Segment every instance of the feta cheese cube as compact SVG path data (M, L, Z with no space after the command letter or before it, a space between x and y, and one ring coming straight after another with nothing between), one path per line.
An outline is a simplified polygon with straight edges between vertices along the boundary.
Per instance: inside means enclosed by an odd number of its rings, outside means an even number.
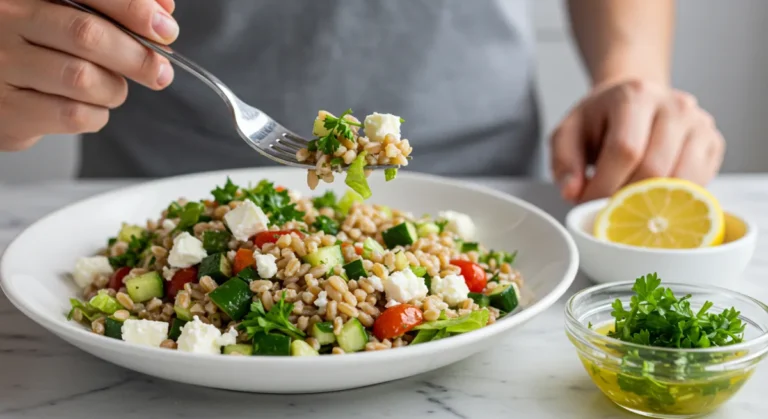
M159 347L162 342L168 338L169 323L165 322L145 320L128 319L124 321L121 330L122 340L127 342L145 346L155 347Z
M389 300L385 305L386 308L388 308L402 304L394 300Z
M318 295L314 302L314 305L320 309L322 309L326 307L328 302L327 297L327 292L325 291L321 291Z
M252 201L246 200L240 205L227 213L224 217L224 221L236 239L242 241L246 241L257 233L267 230L269 223L269 219L260 207L256 206Z
M476 228L473 221L468 215L454 211L446 211L438 213L438 219L447 222L445 229L446 230L455 234L464 240L470 241L474 239L476 231Z
M400 303L406 303L410 301L423 299L428 295L428 290L425 284L424 278L417 277L409 268L403 271L395 272L383 281L384 290L388 299L396 301Z
M217 342L221 347L236 344L236 341L238 334L237 330L233 326L226 332L221 335Z
M165 219L164 221L163 219L162 225L161 225L164 230L169 231L174 230L176 227L177 226L175 222L169 219Z
M254 254L254 258L256 262L257 272L260 278L264 279L268 279L273 278L276 274L278 270L276 263L276 256L269 254L260 254L256 252Z
M94 256L92 257L82 257L77 260L72 274L75 282L80 288L84 289L94 281L98 275L111 275L114 271L107 257L103 256Z
M375 291L383 292L384 290L383 284L381 279L377 276L374 275L368 278L368 279Z
M188 268L201 262L208 254L203 247L203 243L198 239L187 232L183 232L174 238L173 245L168 258L168 262L171 267L178 268Z
M441 296L444 302L453 307L457 305L468 298L469 289L463 276L452 274L443 278L439 277L432 278L431 289L432 294Z
M177 349L184 352L211 354L221 354L221 333L218 328L212 325L204 323L200 320L198 316L194 316L193 321L187 323L182 327L180 336L177 340Z
M401 124L401 120L398 115L374 113L367 116L364 121L364 133L369 140L376 142L383 142L385 138L388 134L399 140L401 136L400 128Z

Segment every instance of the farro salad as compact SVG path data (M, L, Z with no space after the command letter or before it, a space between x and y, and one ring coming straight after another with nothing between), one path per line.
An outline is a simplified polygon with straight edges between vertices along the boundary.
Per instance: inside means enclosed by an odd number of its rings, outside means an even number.
M367 181L370 171L364 169L366 165L380 165L407 166L412 149L408 140L401 138L401 124L405 121L397 115L376 113L367 116L362 123L354 117L351 108L337 117L324 110L319 111L313 127L313 134L316 138L310 141L308 148L301 149L296 153L297 161L315 165L316 169L308 171L308 185L313 191L321 179L330 184L334 179L333 171L341 171L343 167L348 166L346 184L367 200L371 194ZM385 176L388 182L396 177L397 168L385 169Z
M83 300L73 299L68 318L84 324L97 334L137 344L197 353L236 355L307 356L380 350L429 342L482 328L518 308L522 278L513 265L516 253L489 250L474 241L475 227L469 216L452 211L418 218L396 209L364 203L362 197L350 189L340 200L330 191L311 199L265 181L244 188L228 181L212 191L213 199L198 201L176 200L159 217L143 226L125 224L98 255L78 259L71 277L83 291Z

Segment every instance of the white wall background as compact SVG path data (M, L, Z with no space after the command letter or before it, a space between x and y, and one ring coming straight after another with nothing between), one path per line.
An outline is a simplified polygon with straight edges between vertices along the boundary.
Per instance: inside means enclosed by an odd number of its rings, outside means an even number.
M762 22L768 21L768 0L678 0L678 18L675 46L673 80L677 87L692 92L698 97L700 104L714 115L728 143L728 150L724 165L724 171L768 171L768 139L764 135L768 129L768 31ZM543 111L544 126L548 134L568 108L587 90L587 82L569 37L564 21L563 0L530 0L534 5L538 44L539 81ZM0 154L0 182L27 182L74 176L77 154L76 140L66 136L54 136L45 139L37 146L25 152Z

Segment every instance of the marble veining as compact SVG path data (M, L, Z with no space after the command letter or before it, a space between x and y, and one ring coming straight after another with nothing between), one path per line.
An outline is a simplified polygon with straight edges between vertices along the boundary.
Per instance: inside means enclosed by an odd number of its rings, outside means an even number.
M139 374L102 361L75 348L38 326L19 312L0 293L0 418L41 417L84 418L101 417L151 418L155 417L292 418L358 418L377 419L407 417L442 418L622 419L636 417L615 407L592 385L563 332L563 300L512 333L494 347L464 361L433 372L394 382L343 392L309 395L276 396L222 391L171 382ZM130 183L120 182L67 182L17 186L0 185L0 253L23 228L42 216L67 204ZM721 177L711 187L724 205L756 220L762 233L768 226L768 175L733 175ZM768 385L768 365L762 365L751 380L731 402L710 417L718 419L765 418L768 414L768 401L764 390ZM562 221L567 209L552 186L531 182L495 179L482 179L477 181L523 198L543 208ZM765 236L761 234L754 259L741 279L730 286L768 301L768 248ZM586 278L579 276L567 295L590 284Z

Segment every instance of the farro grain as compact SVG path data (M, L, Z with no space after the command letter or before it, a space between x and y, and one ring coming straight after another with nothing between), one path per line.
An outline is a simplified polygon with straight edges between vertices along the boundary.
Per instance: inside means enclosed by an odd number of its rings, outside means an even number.
M103 291L108 295L111 297L115 297L117 292L113 289L109 288L102 290Z
M355 298L358 303L363 302L364 302L368 294L363 290L361 289L355 289L353 293L353 294Z
M103 317L99 317L91 322L91 327L93 332L97 334L103 335L105 330L104 324L105 322L105 318Z
M370 295L366 298L366 302L370 304L375 306L377 303L377 297L374 295Z
M197 302L191 305L190 312L193 315L197 315L201 316L205 314L205 310L203 306L203 305L198 302Z
M130 311L134 310L135 305L131 298L126 294L122 292L118 292L116 295L117 300L122 306Z
M384 266L390 271L395 271L396 268L395 263L395 256L393 252L386 252L384 256Z
M267 280L253 280L249 285L250 290L254 293L261 293L270 290L272 287L272 282Z
M386 267L380 263L375 263L372 269L372 273L378 277L382 280L384 280L388 278L388 272Z
M200 291L196 289L193 289L190 293L190 298L191 296L192 300L199 301L201 301L205 299L205 294Z
M358 304L358 306L362 311L374 317L378 317L380 313L380 311L375 305L371 304L368 302L362 302Z
M134 303L134 307L132 311L132 312L137 313L142 311L145 310L145 307L143 303Z
M328 270L329 270L327 266L325 265L319 265L312 268L309 273L310 274L315 278L319 278L323 277Z
M280 249L284 249L291 246L292 239L292 235L281 235L278 239L276 243L276 244Z
M185 283L183 287L184 291L188 292L186 293L191 293L192 289L192 284L190 283Z
M297 324L296 324L299 329L303 331L307 330L308 325L309 317L305 316L300 316L297 321Z
M357 280L350 280L347 282L347 286L350 291L354 291L358 289L358 285Z
M150 319L150 317L151 317L149 312L143 309L142 310L138 310L137 309L138 313L137 315L139 319L144 320Z
M216 305L211 302L209 302L204 305L204 307L205 311L210 315L217 312L218 309Z
M293 276L297 275L300 267L301 267L301 263L298 259L294 258L288 262L284 272L286 276ZM298 278L296 278L296 281L298 281Z
M159 321L168 322L170 321L171 317L170 315L162 312L157 317Z
M375 292L375 288L373 286L367 278L361 278L358 282L359 287L364 291L369 294L373 294Z
M406 344L403 340L403 339L399 337L392 343L392 347L395 348L405 346Z
M321 345L319 344L318 340L312 337L307 337L305 340L305 342L311 346L315 351L318 351L319 350Z
M218 285L217 284L210 276L206 275L202 277L201 277L199 281L202 291L207 294L211 292L216 289Z
M176 300L175 301L176 305L177 305L185 309L189 308L191 304L190 294L186 291L179 291L176 296Z
M309 286L307 289L307 291L311 292L313 295L317 296L323 290L318 286L316 286L312 285L314 286Z
M162 348L169 349L175 349L178 347L177 346L176 342L170 339L166 339L160 343L160 347Z
M268 291L263 291L261 294L260 298L265 310L268 311L271 309L274 303L271 293Z
M342 294L331 286L330 284L329 284L325 286L325 290L328 297L332 300L337 302L341 302L342 300Z
M343 319L340 317L335 317L333 320L333 333L337 336L340 334L343 326Z
M84 321L83 320L83 312L78 308L74 308L72 315L72 317L75 321L80 322Z
M338 346L334 346L332 349L331 354L336 355L340 355L345 354L345 351L339 347Z
M159 312L162 307L162 300L159 300L161 299L155 297L150 300L150 301L146 303L146 310L150 312Z
M309 326L313 325L314 324L323 322L323 319L317 314L313 315L312 315L309 320Z
M333 300L327 302L325 317L326 315L326 320L331 321L332 321L336 318L337 314L337 302Z
M308 288L311 287L318 287L319 282L313 275L308 273L304 275L305 284Z
M357 303L358 301L355 295L348 291L342 294L343 300L348 304L349 304L354 307Z
M337 276L331 276L327 281L330 285L332 287L339 292L344 292L348 291L348 287L344 280L341 277Z
M352 317L357 318L359 313L357 309L352 305L345 302L341 302L338 306L338 310L343 313L350 317Z
M295 302L294 301L293 311L292 309L293 314L302 314L304 309L304 305L303 301L299 300Z
M306 291L301 293L301 299L305 304L309 305L313 303L315 299L315 295L310 292Z
M438 319L440 314L440 312L434 309L429 309L424 311L423 312L423 317L425 321L434 321Z
M372 316L371 316L367 313L360 311L359 310L357 318L359 318L358 319L364 327L369 327L373 326L374 322L374 320Z

